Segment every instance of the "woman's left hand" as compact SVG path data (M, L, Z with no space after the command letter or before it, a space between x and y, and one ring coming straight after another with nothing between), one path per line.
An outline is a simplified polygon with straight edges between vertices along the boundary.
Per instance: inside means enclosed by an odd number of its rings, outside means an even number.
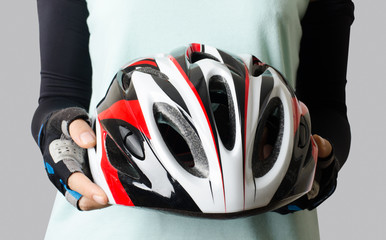
M339 167L338 162L335 156L333 147L331 143L327 140L323 138L318 135L312 135L318 147L318 157L314 181L311 190L305 195L301 197L295 201L274 211L282 214L286 214L295 212L299 210L306 210L304 209L312 210L318 206L328 198L332 195L335 190L337 183L337 179L338 171Z

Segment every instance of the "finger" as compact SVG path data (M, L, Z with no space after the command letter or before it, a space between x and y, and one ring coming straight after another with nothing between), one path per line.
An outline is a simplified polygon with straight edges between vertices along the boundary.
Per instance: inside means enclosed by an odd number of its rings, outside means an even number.
M98 204L103 206L107 206L108 202L108 200L107 196L103 190L82 173L78 172L76 172L71 175L68 180L68 186L73 190L79 193L86 198L88 198L91 202L91 200Z
M69 127L69 132L72 138L77 145L83 148L87 148L94 147L96 143L96 139L94 131L91 128L87 122L81 119L77 119L72 122Z
M332 147L331 143L327 140L323 138L318 135L314 134L313 137L318 147L318 157L320 158L324 158L328 157L331 153L332 151Z
M103 205L95 201L84 196L82 196L79 201L78 204L79 209L84 210L82 211L87 211L92 210L104 208L110 206L105 204Z

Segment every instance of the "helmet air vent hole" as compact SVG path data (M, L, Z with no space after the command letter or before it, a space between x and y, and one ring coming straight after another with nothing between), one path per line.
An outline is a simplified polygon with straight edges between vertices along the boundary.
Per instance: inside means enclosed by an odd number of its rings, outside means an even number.
M179 110L165 103L155 103L153 106L153 112L157 126L165 144L170 152L181 167L194 176L202 178L207 178L209 174L209 167L207 159L200 140L195 129L192 126Z
M107 135L105 145L106 143L106 151L108 159L112 166L114 167L120 172L134 179L135 179L139 180L140 176L139 174L128 159L117 146L114 141L113 141L109 135Z
M268 67L269 66L265 64L260 61L260 60L253 56L253 64L250 73L251 71L252 76L257 77L264 73Z
M210 78L209 83L209 92L211 103L212 110L216 124L217 129L222 142L228 150L232 150L234 146L235 142L235 131L236 133L235 124L235 115L234 106L229 87L225 80L220 75L215 75Z
M210 59L215 61L220 62L217 58L210 54L202 52L192 52L189 56L189 62L192 64L201 60L206 59Z
M310 135L306 126L304 123L300 122L298 129L299 133L299 141L298 145L300 148L304 148L310 140Z
M279 98L272 98L268 103L264 110L262 109L263 113L259 120L258 126L256 131L253 150L252 157L252 169L254 177L262 177L271 170L275 163L278 157L282 143L282 139L284 130L284 112L282 103Z
M131 72L127 73L123 73L122 76L122 86L125 91L127 91L129 88L131 81L132 73L134 72Z

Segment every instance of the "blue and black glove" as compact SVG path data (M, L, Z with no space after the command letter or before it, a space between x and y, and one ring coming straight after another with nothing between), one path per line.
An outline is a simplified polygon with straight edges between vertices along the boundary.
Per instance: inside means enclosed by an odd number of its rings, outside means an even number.
M50 180L56 187L66 198L70 203L78 208L78 201L82 195L77 192L70 189L67 182L71 174L75 172L79 172L83 173L87 176L90 176L90 173L87 161L87 154L86 149L80 147L71 139L69 132L69 124L75 120L80 119L88 121L89 118L87 113L84 109L77 107L70 107L52 113L41 127L38 138L38 144L43 156L46 171Z

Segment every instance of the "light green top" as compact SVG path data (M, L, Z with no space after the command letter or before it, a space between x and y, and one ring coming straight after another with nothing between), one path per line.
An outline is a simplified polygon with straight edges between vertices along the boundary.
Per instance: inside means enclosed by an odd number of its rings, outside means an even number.
M169 52L175 48L193 42L202 43L237 54L250 53L281 71L293 85L296 76L301 30L300 20L305 12L309 0L198 0L194 1L174 0L87 0L90 13L88 21L90 33L90 51L93 69L93 94L91 109L100 101L117 70L128 62L136 58ZM283 216L275 213L268 213L255 216L230 220L222 220L204 219L173 215L151 210L120 206L114 206L101 210L86 212L80 212L74 208L59 194L56 200L45 239L136 239L171 239L208 239L212 240L241 239L286 239L319 239L319 235L316 211L304 211Z
M87 0L90 13L88 22L91 35L90 40L90 48L93 70L93 97L91 107L92 109L105 93L108 85L119 68L135 58L144 57L158 53L167 53L177 47L183 46L193 42L205 44L237 54L249 53L254 55L264 62L272 65L284 74L288 81L294 83L298 61L298 57L301 34L300 18L304 15L309 0L198 0L194 1L178 0L108 0Z

